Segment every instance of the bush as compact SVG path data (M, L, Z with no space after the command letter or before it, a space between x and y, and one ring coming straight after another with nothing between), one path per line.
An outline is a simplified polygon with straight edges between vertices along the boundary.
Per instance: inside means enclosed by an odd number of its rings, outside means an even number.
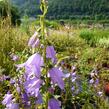
M98 29L100 30L96 29L92 31L93 30L84 29L81 31L79 36L84 39L87 43L88 44L91 46L99 46L100 45L101 46L102 44L102 48L104 45L104 47L108 47L108 45L109 41L108 43L109 35L109 31L107 30L102 30Z
M86 40L84 41L88 42L86 43L92 46L93 45L95 45L96 40L94 36L94 32L90 30L86 29L84 31L83 29L80 33L80 37L84 39Z

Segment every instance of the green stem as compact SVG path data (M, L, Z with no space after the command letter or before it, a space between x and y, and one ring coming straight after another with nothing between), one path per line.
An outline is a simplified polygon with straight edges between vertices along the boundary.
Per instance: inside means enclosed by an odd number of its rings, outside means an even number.
M45 79L46 89L46 96L45 109L48 109L48 105L49 95L48 90L49 84L49 80L47 76L48 70L46 56L46 50L47 44L45 34L45 29L46 31L45 26L45 17L47 9L46 3L45 0L41 0L41 9L43 13L44 14L40 16L40 20L41 32L41 36L42 42L44 46L43 54L45 66L45 73L44 73L46 77Z

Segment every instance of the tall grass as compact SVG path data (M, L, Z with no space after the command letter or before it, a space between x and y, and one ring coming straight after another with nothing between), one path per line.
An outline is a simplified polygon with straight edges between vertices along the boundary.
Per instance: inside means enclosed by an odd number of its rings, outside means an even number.
M103 30L99 29L94 29L92 30L88 29L84 29L80 31L80 35L79 36L84 39L87 43L88 44L91 46L96 46L109 47L109 42L108 44L109 36L109 30L107 29L108 30L103 29L105 30L101 29Z
M11 51L16 52L16 51L20 52L23 51L24 47L25 48L27 38L27 34L24 33L20 31L20 29L16 27L12 27L9 23L9 19L5 19L1 21L0 26L1 24L0 31L0 64L1 68L5 69L4 72L6 74L12 73L11 72L11 71L13 68L13 63L10 58L10 56L9 56Z

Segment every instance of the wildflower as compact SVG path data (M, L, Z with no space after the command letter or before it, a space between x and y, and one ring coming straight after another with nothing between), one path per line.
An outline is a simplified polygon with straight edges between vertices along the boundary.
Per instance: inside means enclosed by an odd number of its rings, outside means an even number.
M43 96L39 93L37 97L36 104L42 104L43 102L42 97Z
M3 96L4 100L2 102L3 105L6 105L11 103L13 96L13 94L5 94L4 98Z
M3 105L6 105L6 109L19 109L19 104L13 102L15 102L15 99L13 99L13 94L7 93L6 95L5 93L4 100L2 102Z
M13 61L15 61L19 60L19 57L13 53L9 56L11 57Z
M38 35L38 31L37 33L36 31L30 39L28 43L28 46L31 46L32 48L37 47L39 43L39 39L35 37Z
M39 65L39 67L43 66L43 59L40 54L36 53L31 56L29 58L25 63L25 66L30 66L34 65L38 67Z
M38 46L40 42L39 38L38 37L32 46L32 48L34 48Z
M25 82L24 85L26 92L27 93L31 95L29 96L33 96L37 97L39 93L40 85L41 87L42 80L41 80L37 78L32 78L34 79L30 79Z
M69 73L65 74L64 73L64 78L68 78L72 75Z
M55 51L53 46L47 46L46 51L46 57L51 59L54 64L56 61L56 56L55 58L56 54L56 51Z
M75 89L74 85L71 89L73 92Z
M76 77L72 77L72 82L75 82L76 81Z
M3 75L4 80L8 80L9 81L10 80L10 76Z
M21 90L19 86L17 84L16 89L16 90L20 95Z
M48 109L61 109L60 106L60 105L59 101L53 98L51 98L48 103Z
M100 91L96 94L98 94L98 96L102 97L103 96L103 92Z
M14 61L16 61L20 58L16 55L13 55L12 60Z
M29 107L30 105L29 97L28 96L26 92L22 93L24 94L21 94L22 102L23 103L25 108Z
M20 109L19 106L19 104L17 103L11 103L6 106L7 108L5 109Z
M95 81L95 85L98 85L99 83L99 79L96 79Z
M71 69L73 73L76 69L75 65L74 67L73 65Z
M92 79L88 82L91 84L95 83L94 82L94 79Z
M57 83L60 88L63 89L64 89L64 80L63 82L62 77L64 77L64 76L63 72L58 69L58 68L55 67L53 68L49 71L49 75L51 79L51 80L54 84Z
M11 86L13 83L14 85L16 81L14 81L16 80L11 78L10 82Z
M43 57L41 57L41 55L37 53L36 53L34 54L28 58L28 59L25 63L17 65L15 66L17 66L17 70L21 69L19 68L25 67L26 72L27 74L31 72L31 73L34 72L38 78L39 76L40 78L40 74L41 66L45 65L43 64L44 62L43 61Z

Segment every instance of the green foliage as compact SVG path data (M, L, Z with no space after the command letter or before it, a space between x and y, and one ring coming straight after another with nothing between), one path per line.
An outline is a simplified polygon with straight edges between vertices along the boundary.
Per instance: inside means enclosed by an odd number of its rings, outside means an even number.
M85 39L88 44L93 45L95 42L96 41L94 35L93 31L89 30L85 30L87 29L83 30L80 32L80 37L84 39Z
M66 0L68 1L64 0L48 0L48 4L49 8L48 11L48 15L47 15L49 19L83 19L81 20L92 19L99 20L104 19L108 19L109 17L108 12L109 14L109 4L108 0L95 0L97 1L93 0ZM40 13L41 13L39 9L39 0L12 0L14 4L16 4L19 8L20 10L21 8L21 14L24 13L25 13L29 16L33 16L35 17ZM37 5L34 5L35 4Z
M9 16L11 16L11 21L13 25L19 24L18 25L21 23L20 19L20 15L17 8L15 6L11 6L7 1L0 1L0 17L4 19L5 18Z
M101 29L97 30L99 29L91 30L87 29L83 29L83 31L82 29L79 36L84 39L87 43L88 44L91 46L98 46L99 45L103 47L107 47L108 49L109 45L109 40L108 42L109 38L109 34L108 30L99 30Z
M55 29L59 29L60 25L57 21L50 21L46 20L45 23L46 21L46 26L49 28ZM33 25L39 25L40 23L41 22L37 19L34 23L33 21Z
M0 37L0 63L1 69L5 69L3 71L3 73L8 74L12 72L13 70L13 62L10 57L10 52L14 52L19 51L17 52L23 51L23 50L25 47L25 40L26 40L28 39L24 37L27 37L27 34L21 32L18 28L14 28L9 25L9 21L8 19L4 19L4 21L3 19L1 24L0 22L0 34L1 32Z
M67 0L68 1L64 0L49 0L49 9L48 16L52 17L50 18L55 18L59 19L61 18L66 19L70 18L71 19L95 19L95 15L97 19L104 19L107 15L108 17L108 11L106 10L109 10L108 4L109 5L107 0L101 0L97 1L93 0Z
M35 17L39 15L41 13L39 4L40 2L40 0L11 0L13 4L17 6L18 7L20 11L20 15L24 16L22 15L28 15L30 17Z

